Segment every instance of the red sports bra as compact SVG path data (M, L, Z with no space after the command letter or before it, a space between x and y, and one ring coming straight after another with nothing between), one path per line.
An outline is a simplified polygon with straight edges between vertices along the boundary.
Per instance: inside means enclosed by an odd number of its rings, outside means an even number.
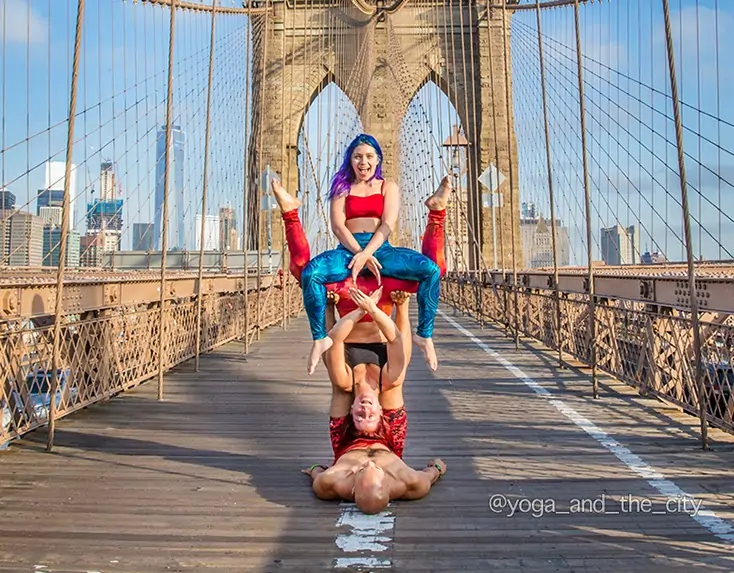
M346 220L358 218L374 218L381 219L384 211L384 195L382 191L384 184L383 180L380 193L376 193L366 196L356 196L348 195L345 199L345 210Z

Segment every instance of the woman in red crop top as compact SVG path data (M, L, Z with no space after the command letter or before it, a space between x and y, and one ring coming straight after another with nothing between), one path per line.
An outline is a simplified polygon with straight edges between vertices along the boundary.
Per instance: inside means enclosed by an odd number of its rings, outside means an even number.
M354 139L347 148L342 166L332 180L329 196L332 230L341 243L337 248L320 254L308 263L301 276L304 305L309 318L314 343L308 359L308 373L312 374L322 355L333 343L327 334L325 313L327 304L326 284L342 281L351 275L356 284L357 277L365 267L379 279L380 274L394 278L417 282L418 324L414 341L422 350L431 369L436 370L437 360L432 338L434 323L439 301L441 270L432 260L415 250L392 246L387 240L397 223L400 204L399 188L394 182L385 181L382 175L382 152L378 143L372 136L362 134ZM448 187L448 178L441 184Z

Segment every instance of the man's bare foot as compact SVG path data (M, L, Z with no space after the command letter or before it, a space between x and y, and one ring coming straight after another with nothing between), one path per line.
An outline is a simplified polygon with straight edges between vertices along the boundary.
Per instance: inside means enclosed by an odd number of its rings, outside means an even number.
M411 294L405 291L392 291L390 295L392 302L398 305L404 304L410 299Z
M432 371L437 370L438 362L432 338L424 338L414 334L413 341L423 352L427 363Z
M332 305L338 305L340 298L338 293L334 291L327 291L327 304Z
M271 182L271 189L278 205L282 213L283 213L297 209L301 203L297 198L289 194L287 190L281 185L280 181L273 179Z
M451 178L447 175L442 180L438 188L433 195L432 195L425 201L425 205L431 210L445 210L452 190Z
M312 375L321 358L322 354L328 350L333 344L332 338L327 337L314 341L308 360L308 374Z

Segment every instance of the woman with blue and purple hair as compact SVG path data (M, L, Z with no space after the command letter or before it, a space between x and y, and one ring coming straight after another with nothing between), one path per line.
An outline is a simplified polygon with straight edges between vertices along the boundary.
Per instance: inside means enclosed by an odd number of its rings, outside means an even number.
M357 277L365 267L380 280L380 273L386 276L419 283L417 295L419 321L414 341L422 350L431 369L437 369L437 359L432 339L434 324L440 293L440 270L436 263L419 252L410 249L392 246L387 240L396 227L400 204L399 188L394 182L384 180L382 173L382 150L373 136L363 134L356 137L347 148L342 166L333 178L329 194L331 226L340 243L337 248L323 253L311 260L302 272L301 281L305 308L308 315L314 343L308 361L308 373L312 374L322 354L333 345L326 328L327 284L345 280L351 275L356 287Z

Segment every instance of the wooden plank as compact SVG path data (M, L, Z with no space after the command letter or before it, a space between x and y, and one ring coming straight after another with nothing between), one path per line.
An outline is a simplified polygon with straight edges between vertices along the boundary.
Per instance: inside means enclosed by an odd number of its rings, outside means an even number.
M299 319L287 331L273 327L243 357L240 344L231 344L203 357L199 374L189 362L167 374L165 400L158 402L153 382L59 421L55 453L44 454L44 431L35 432L0 456L0 571L63 571L138 572L203 571L325 571L346 554L335 545L341 504L316 500L299 468L332 458L327 432L329 385L322 366L311 379L304 372L310 340L305 319ZM429 372L418 353L414 355L405 389L409 420L406 460L418 468L437 455L447 461L450 470L424 501L392 503L395 524L385 553L395 571L689 571L695 566L713 571L734 570L731 549L683 512L657 514L634 511L612 513L626 495L663 505L663 497L558 410L440 317L435 334L441 363L438 374ZM555 356L528 342L516 353L513 342L491 327L482 331L468 319L454 318L566 404L599 426L723 517L734 517L733 449L730 437L714 431L715 452L699 452L694 421L659 403L639 397L611 381L603 382L601 400L591 400L589 383L580 371L558 369ZM552 503L554 510L491 512L490 496L499 494L514 503ZM601 500L604 495L606 512L563 513L574 499Z

